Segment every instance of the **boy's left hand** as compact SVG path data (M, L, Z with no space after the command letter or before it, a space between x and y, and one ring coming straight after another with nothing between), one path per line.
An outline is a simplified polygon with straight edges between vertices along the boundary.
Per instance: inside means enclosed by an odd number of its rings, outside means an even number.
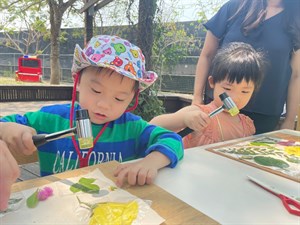
M124 180L127 179L128 184L131 185L142 185L149 184L153 183L154 180L157 175L158 171L158 169L152 166L154 164L148 161L144 162L144 160L141 160L136 162L124 164L119 165L115 171L114 174L117 178L116 182L117 186L122 187L124 183Z
M170 160L163 154L157 151L153 151L144 158L138 161L131 163L122 164L118 166L114 173L114 176L117 177L116 183L119 187L123 186L124 182L126 178L129 185L139 185L152 184L157 175L159 169L164 167L170 164Z

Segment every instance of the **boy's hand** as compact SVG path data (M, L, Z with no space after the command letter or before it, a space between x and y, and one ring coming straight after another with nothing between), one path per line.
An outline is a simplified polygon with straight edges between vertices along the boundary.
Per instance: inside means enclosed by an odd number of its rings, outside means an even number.
M139 185L152 184L158 172L158 169L153 167L153 163L149 162L143 162L143 160L140 161L132 163L123 164L117 167L116 171L114 172L114 176L118 177L117 178L116 184L120 187L124 185L124 180L127 179L128 184L131 185Z
M155 151L153 151L148 155L144 158L142 160L131 163L122 164L118 166L114 173L114 176L117 177L116 183L119 187L123 186L124 182L126 178L128 183L130 185L139 185L152 184L157 175L160 168L164 167L170 163L169 159L166 156L159 152Z
M32 139L32 136L36 134L36 132L33 128L23 125L11 122L4 122L0 124L0 138L4 141L5 141L11 151L16 153L21 152L26 155L29 155L33 153L36 149Z
M201 131L203 129L208 126L211 120L207 113L206 113L202 111L197 107L197 109L194 108L186 113L184 117L184 123L185 125L193 130L197 131Z
M20 171L16 161L11 154L7 146L4 142L0 140L0 191L0 211L6 210L8 206L8 202L10 195L11 187L12 185L20 175Z

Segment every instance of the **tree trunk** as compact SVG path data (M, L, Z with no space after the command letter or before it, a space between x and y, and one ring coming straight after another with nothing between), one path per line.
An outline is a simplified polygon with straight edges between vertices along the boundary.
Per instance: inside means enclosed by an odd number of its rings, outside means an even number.
M61 70L59 58L60 47L59 40L60 30L62 18L60 10L55 2L55 0L49 0L48 3L49 3L50 13L50 22L51 26L50 30L51 30L50 38L51 42L50 63L51 69L50 84L60 84L61 72Z
M85 30L84 45L86 45L90 40L93 36L93 18L94 18L93 14L94 6L92 6L84 12L85 18ZM86 3L90 0L85 0L85 4Z
M52 42L51 46L50 63L51 67L51 71L50 84L60 84L61 74L61 69L59 57L59 50L60 52L59 42L56 37L52 37L53 35L51 34L51 42Z
M50 37L51 43L51 48L50 59L51 71L50 84L58 84L60 83L61 73L61 68L59 59L60 51L60 46L59 39L61 26L62 22L62 18L64 13L76 0L70 0L66 2L53 0L48 0L48 4L50 9L50 19L51 29L50 27L51 33Z
M152 54L153 38L153 22L155 15L155 14L157 7L157 0L139 0L139 6L138 25L137 44L141 49L145 56L146 62L146 70L151 70L152 68L152 62L151 58Z

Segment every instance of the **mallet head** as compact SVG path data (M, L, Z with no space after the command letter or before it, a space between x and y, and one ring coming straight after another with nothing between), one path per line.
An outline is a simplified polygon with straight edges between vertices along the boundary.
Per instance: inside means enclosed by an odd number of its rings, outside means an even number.
M79 145L80 149L85 149L94 147L93 146L93 137L91 124L88 113L88 110L84 109L81 109L76 111L76 132L78 137Z
M238 108L232 99L224 92L225 93L220 94L219 96L223 103L223 108L227 110L228 110L228 111L232 117L233 116L234 116L238 114L239 113L239 109Z

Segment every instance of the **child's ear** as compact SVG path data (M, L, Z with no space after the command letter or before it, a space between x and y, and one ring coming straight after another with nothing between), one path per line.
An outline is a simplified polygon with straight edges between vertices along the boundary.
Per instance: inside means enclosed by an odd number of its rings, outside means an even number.
M208 79L209 84L211 88L214 88L215 84L212 76L209 76Z

